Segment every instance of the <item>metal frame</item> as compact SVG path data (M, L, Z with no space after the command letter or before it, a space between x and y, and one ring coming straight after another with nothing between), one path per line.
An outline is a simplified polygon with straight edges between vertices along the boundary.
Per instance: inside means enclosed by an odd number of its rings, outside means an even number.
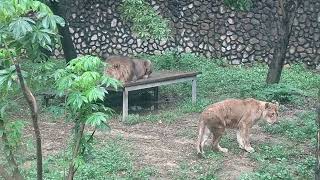
M124 121L128 116L128 97L129 91L133 91L136 90L149 88L163 86L161 85L166 85L184 82L188 81L192 81L192 103L195 103L196 101L196 80L197 76L196 75L193 77L189 77L179 78L174 80L170 80L159 82L144 84L134 86L126 87L123 88L123 102L122 117L122 121Z

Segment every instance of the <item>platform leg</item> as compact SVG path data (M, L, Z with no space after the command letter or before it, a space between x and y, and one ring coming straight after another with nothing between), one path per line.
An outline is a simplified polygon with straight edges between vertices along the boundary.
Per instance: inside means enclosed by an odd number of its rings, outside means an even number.
M196 79L193 79L192 82L192 102L193 104L196 103Z
M154 108L156 110L158 110L158 106L159 94L159 87L157 86L158 87L154 87L153 92L154 90L154 103L155 101Z
M123 107L122 112L123 110L122 114L123 118L122 116L122 121L125 121L128 115L128 90L125 88L123 92Z

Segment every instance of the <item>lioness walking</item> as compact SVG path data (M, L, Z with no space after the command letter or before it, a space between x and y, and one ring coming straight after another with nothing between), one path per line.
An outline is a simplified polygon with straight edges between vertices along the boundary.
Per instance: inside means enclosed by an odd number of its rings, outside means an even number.
M245 150L248 152L254 152L254 150L251 146L249 140L249 135L251 127L260 119L264 119L271 124L277 121L278 115L279 103L274 104L269 102L260 101L250 98L242 100L238 99L228 99L208 106L201 114L198 126L198 139L196 145L198 155L203 156L203 148L206 141L211 133L213 134L212 142L212 146L214 150L218 150L222 152L228 152L228 149L220 147L219 142L226 128L238 129L237 134L237 139L240 148Z

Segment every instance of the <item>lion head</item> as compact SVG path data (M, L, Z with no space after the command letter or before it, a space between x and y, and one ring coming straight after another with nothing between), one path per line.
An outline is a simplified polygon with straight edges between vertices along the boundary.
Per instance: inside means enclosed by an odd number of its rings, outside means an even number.
M145 71L145 75L150 76L150 75L153 71L153 67L151 61L149 60L145 60L144 63Z
M275 104L267 102L266 104L265 102L265 106L262 114L262 118L266 120L267 122L271 124L275 123L278 119L278 114L279 104L276 102Z

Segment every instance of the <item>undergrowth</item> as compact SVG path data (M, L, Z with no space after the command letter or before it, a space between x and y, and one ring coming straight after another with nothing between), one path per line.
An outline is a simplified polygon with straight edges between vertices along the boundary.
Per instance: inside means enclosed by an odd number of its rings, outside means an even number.
M243 173L240 178L242 180L250 180L261 179L265 180L282 179L289 179L287 180L296 179L313 179L313 175L314 173L313 169L315 165L315 158L309 154L304 154L303 150L298 148L291 145L287 146L279 144L261 144L257 149L257 151L250 156L251 158L259 163L259 167L252 172L248 173Z
M117 137L117 138L96 144L97 148L93 148L89 155L88 153L86 157L88 162L84 164L79 168L77 173L75 179L83 180L92 179L99 179L103 180L108 179L148 179L156 174L155 169L150 165L149 167L145 167L141 169L137 169L134 167L133 160L130 156L130 152L128 149L127 144L123 141L121 137ZM45 179L64 179L65 175L68 165L65 159L66 154L62 153L56 155L52 155L45 159L44 164L44 175ZM24 169L24 173L26 178L31 180L36 178L36 174L35 169L33 163L33 167L29 169Z
M236 66L226 64L223 60L217 59L209 59L189 53L178 54L173 52L168 52L161 55L153 56L144 55L144 57L150 59L155 66L155 69L159 70L202 71L202 74L198 76L197 89L198 87L198 96L208 99L213 102L232 97L239 98L245 98L250 97L268 101L275 100L283 104L290 104L303 105L305 97L309 97L313 98L316 97L316 92L318 85L320 82L320 75L309 71L304 68L302 64L296 64L284 69L280 83L275 85L267 85L265 82L268 65L260 63L254 63L252 67L241 65ZM191 97L191 85L186 83L178 85L161 87L161 93L178 95L180 97Z
M316 119L316 114L315 112L305 111L307 112L302 112L298 114L293 118L289 119L281 119L278 123L271 126L267 125L264 122L262 125L263 129L267 132L273 134L277 134L282 135L286 137L291 140L302 142L310 141L315 142L316 140L316 134L318 130L315 119Z

